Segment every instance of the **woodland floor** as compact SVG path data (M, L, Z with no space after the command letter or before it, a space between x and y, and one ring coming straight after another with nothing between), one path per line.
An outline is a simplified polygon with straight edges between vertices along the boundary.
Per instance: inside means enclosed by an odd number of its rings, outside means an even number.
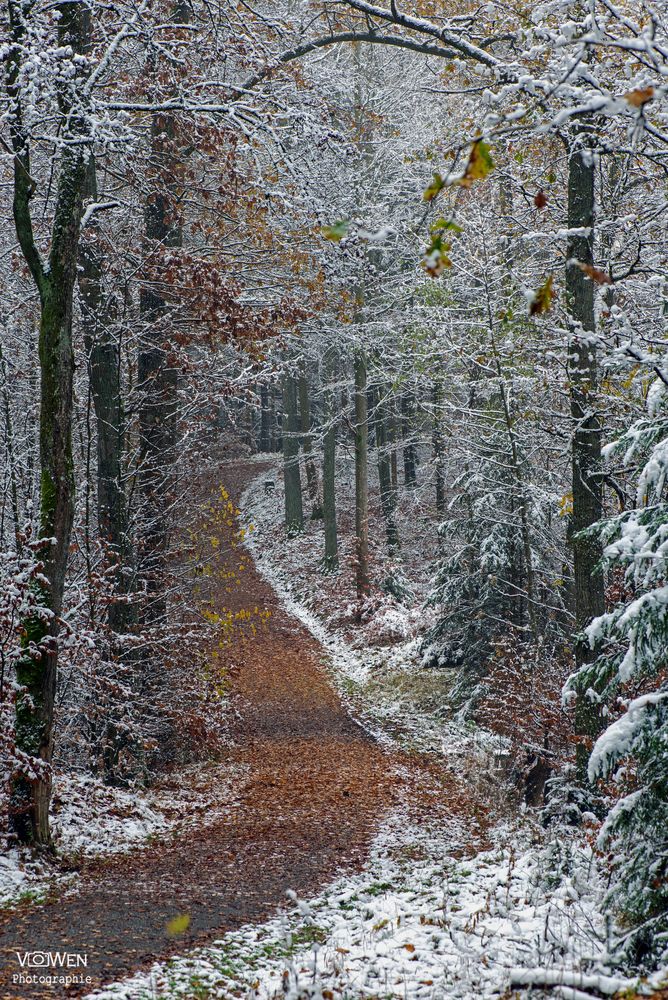
M234 646L234 664L231 675L231 746L227 763L243 774L233 802L212 822L176 833L173 838L124 855L85 863L75 891L65 890L41 904L26 904L0 915L0 996L5 1000L27 997L77 996L93 987L71 989L12 985L12 975L20 971L16 951L67 951L87 955L93 986L118 979L170 954L212 941L223 931L266 918L285 902L287 889L307 898L343 870L359 870L380 820L410 791L410 809L428 811L433 822L435 809L470 817L477 831L476 807L458 778L444 765L422 756L384 749L350 717L330 683L322 664L323 651L304 626L282 609L273 591L246 558L241 583L218 595L219 610L239 611L250 608L271 612L261 627L244 632L243 641ZM238 461L223 468L224 486L237 502L246 484L262 470L257 463ZM181 914L190 917L189 929L175 938L168 933L168 924ZM239 550L222 544L215 558L238 567Z

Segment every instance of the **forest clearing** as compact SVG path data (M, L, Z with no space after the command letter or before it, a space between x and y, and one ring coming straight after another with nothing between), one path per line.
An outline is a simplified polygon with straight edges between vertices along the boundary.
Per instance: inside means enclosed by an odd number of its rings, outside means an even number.
M215 1000L443 1000L668 997L668 8L663 0L546 0L539 5L389 0L238 0L5 0L2 7L0 409L0 997Z

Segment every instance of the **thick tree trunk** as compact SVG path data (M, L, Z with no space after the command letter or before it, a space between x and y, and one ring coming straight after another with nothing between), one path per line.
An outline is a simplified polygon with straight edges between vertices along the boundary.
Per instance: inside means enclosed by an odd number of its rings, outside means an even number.
M360 602L369 592L368 499L368 417L367 394L367 367L365 354L362 349L357 349L354 354L355 408L355 524L356 542L355 546L356 564L356 587L357 597Z
M312 427L309 398L309 392L308 381L303 370L300 374L298 386L301 435L301 445L303 451L308 493L311 505L311 519L321 519L323 514L317 470L314 459L311 439Z
M323 565L326 572L332 572L338 569L338 545L336 515L335 473L336 459L337 419L336 399L331 383L336 371L336 354L331 347L325 356L324 372L325 384L323 414L325 428L323 446L323 508L325 547Z
M283 446L285 499L285 525L288 536L293 536L303 531L303 513L299 456L299 447L300 431L297 404L297 387L294 377L286 372L283 377L283 431L282 436Z
M41 761L36 780L21 779L15 783L12 805L15 829L20 840L42 845L50 843L49 806L51 791L50 765L53 751L53 716L57 677L57 641L74 510L72 435L74 357L72 342L72 307L77 265L79 235L86 180L86 162L89 139L84 118L72 111L70 84L59 83L59 104L70 142L64 142L60 158L48 266L44 266L34 237L30 209L32 186L29 139L23 127L20 87L20 52L25 30L21 6L10 1L9 12L13 48L7 64L7 92L15 108L10 128L14 157L14 185L13 212L18 241L40 296L39 356L41 383L40 406L40 535L50 540L43 555L47 582L41 593L45 614L25 621L24 655L17 666L17 681L21 688L16 705L16 733L18 748ZM59 8L58 43L82 54L87 40L88 15L79 4L61 4Z
M578 634L604 610L604 580L601 572L595 568L602 555L601 540L595 536L582 537L581 533L596 523L602 517L601 426L597 406L598 376L595 344L591 334L595 329L594 284L573 261L593 267L594 253L595 196L594 192L595 172L593 160L586 147L586 133L580 130L573 138L569 152L568 193L568 230L585 229L584 234L569 235L567 248L566 291L570 323L569 354L568 361L571 417L573 424L572 453L572 483L573 505L570 530L574 559L575 624ZM576 733L586 741L599 733L602 721L599 706L590 700L583 689L576 704ZM587 642L578 642L576 646L577 666L583 666L591 655ZM582 743L578 749L579 772L585 774L588 756L588 748Z
M163 295L159 284L150 276L144 282L140 295L140 308L145 330L138 358L138 378L141 401L139 409L140 443L140 481L143 509L141 549L141 572L149 598L144 613L145 621L150 623L160 621L166 613L165 581L168 539L168 517L176 444L177 402L177 370L170 364L168 344L168 317L170 308ZM173 120L168 116L155 115L151 127L151 154L153 185L145 210L145 229L149 258L163 247L181 247L182 230L173 189L178 168L174 151L175 131Z
M125 632L129 620L129 607L123 599L128 591L127 563L130 549L129 545L125 495L122 484L122 466L124 423L121 388L120 348L111 332L111 316L103 290L98 227L93 220L83 238L79 279L82 329L87 358L90 389L95 416L97 459L97 519L99 536L108 545L110 557L116 563L115 590L120 599L109 606L108 621L113 632ZM95 162L91 159L88 166L87 196L95 201L97 197Z

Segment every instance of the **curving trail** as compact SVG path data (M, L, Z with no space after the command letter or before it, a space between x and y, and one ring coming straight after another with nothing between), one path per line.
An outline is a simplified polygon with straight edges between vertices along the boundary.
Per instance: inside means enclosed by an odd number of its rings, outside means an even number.
M214 939L224 930L263 919L284 902L287 888L304 895L313 894L342 868L361 865L378 821L392 801L396 790L398 758L383 751L347 714L320 665L322 651L304 627L281 609L271 589L248 562L242 581L223 601L232 611L251 606L272 610L267 626L236 648L231 692L236 713L229 763L245 770L236 801L212 825L182 834L178 839L120 857L93 863L84 868L77 893L0 916L0 998L79 996L78 990L12 985L12 975L20 971L15 951L67 951L88 954L88 972L96 984L112 981L162 957ZM243 460L224 468L224 484L235 500L261 467ZM168 937L165 926L176 914L190 914L190 928L176 942ZM238 552L226 551L219 558L238 559Z

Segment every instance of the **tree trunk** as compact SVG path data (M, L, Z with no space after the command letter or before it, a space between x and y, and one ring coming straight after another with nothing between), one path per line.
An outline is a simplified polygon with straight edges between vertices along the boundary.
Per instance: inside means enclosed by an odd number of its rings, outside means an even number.
M90 389L95 415L97 454L97 517L99 536L108 546L110 556L116 564L115 589L121 600L110 603L107 621L114 632L125 632L129 619L128 606L122 599L128 592L127 564L129 553L128 531L125 496L122 485L122 465L124 421L121 391L121 370L119 346L111 332L111 316L104 294L101 269L102 255L99 243L99 233L93 217L83 240L79 280L82 328L87 359ZM87 196L95 201L97 197L95 161L91 159L88 166Z
M330 348L325 355L324 374L325 381L323 415L325 427L323 447L323 508L325 547L323 565L326 572L332 572L338 570L338 545L336 515L335 474L337 429L336 395L331 385L336 369L336 355L334 349Z
M283 377L283 431L282 435L283 445L285 497L285 525L288 536L293 536L303 531L303 513L299 456L299 445L300 431L297 407L297 387L294 377L286 372Z
M433 423L432 438L435 472L435 503L436 513L441 517L445 517L446 511L445 476L445 455L444 438L441 419L441 411L443 399L442 382L438 379L433 382L432 389Z
M304 372L301 371L298 385L301 434L301 445L303 450L308 492L311 504L311 519L322 519L323 513L317 471L313 455L311 436L312 432L308 381Z
M14 45L7 64L7 91L14 108L10 129L14 158L13 214L19 244L38 291L40 301L39 358L41 379L39 452L40 456L40 536L50 540L43 555L47 584L42 587L41 599L46 614L25 621L24 653L15 670L21 690L16 703L16 742L23 752L42 761L36 780L21 778L14 784L12 806L16 833L21 841L44 845L50 843L49 806L51 794L50 764L53 752L53 716L57 677L57 642L74 510L74 487L72 437L74 355L72 341L72 303L77 271L78 242L86 180L86 158L90 141L84 116L72 110L70 84L59 84L59 105L65 126L60 157L48 265L44 265L34 237L30 208L32 189L29 138L24 128L20 88L20 56L25 29L21 5L9 2L10 31ZM87 37L88 15L81 5L64 4L59 7L58 36L61 45L83 54Z
M264 453L269 453L272 449L271 434L272 410L270 406L269 388L264 381L260 386L260 402L261 406L260 419L259 452Z
M355 515L356 542L355 546L356 564L356 587L357 597L360 602L369 592L368 512L368 417L367 394L367 369L365 352L360 348L355 350L354 359L355 403L355 480L356 492Z
M17 473L17 466L14 441L14 431L11 411L10 396L8 390L8 376L7 367L4 355L0 346L0 374L2 378L2 390L5 430L5 439L7 458L6 462L9 476L9 495L13 525L14 540L17 552L22 552L21 530L22 528L19 504L19 493ZM4 533L2 542L4 546Z
M582 129L573 137L569 151L568 193L568 228L572 229L586 228L588 235L569 235L567 247L566 288L570 325L568 366L571 416L573 423L572 454L572 483L573 507L570 528L570 540L573 548L574 564L575 626L579 634L593 618L604 612L604 580L601 572L594 569L602 556L601 540L595 536L583 537L579 534L594 525L602 516L601 447L601 426L597 406L598 375L595 345L590 335L595 330L594 285L581 269L569 262L573 260L593 267L594 251L595 170L591 155L587 156L586 133ZM599 706L590 700L583 689L576 703L576 733L585 740L593 739L600 732L602 721ZM577 641L576 660L578 666L585 664L592 655L587 642ZM585 774L589 752L583 741L578 748L578 768L581 775Z
M403 447L404 479L404 486L414 488L417 484L416 470L417 464L417 450L411 439L413 431L413 422L415 411L415 402L412 393L407 393L402 396L401 404L402 410L402 434L404 442Z
M390 555L395 554L400 545L398 530L395 518L397 498L392 482L391 467L391 444L388 429L389 422L382 388L377 392L375 411L375 423L378 467L381 508L384 516L388 548Z
M167 318L170 310L157 282L149 276L141 287L140 308L145 330L138 358L138 379L141 396L139 411L140 443L140 482L143 506L143 518L141 548L141 570L149 599L144 611L145 622L161 621L166 612L166 597L164 591L168 538L168 511L176 444L177 372L169 363ZM164 247L181 247L182 229L176 208L176 197L172 189L178 167L174 153L175 127L171 116L154 115L151 127L151 153L153 185L145 210L145 226L148 258L154 265L159 262L154 255Z

